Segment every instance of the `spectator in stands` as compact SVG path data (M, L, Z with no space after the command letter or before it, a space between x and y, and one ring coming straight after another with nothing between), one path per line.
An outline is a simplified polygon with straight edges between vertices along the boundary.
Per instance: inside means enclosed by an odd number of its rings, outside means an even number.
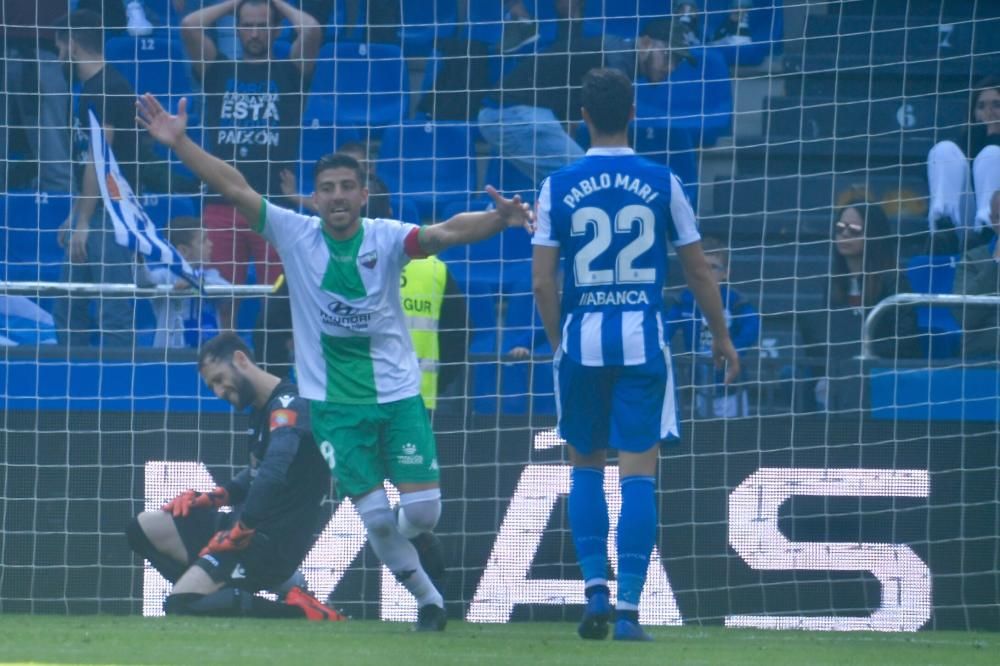
M564 129L563 122L577 123L581 120L579 93L583 76L594 67L608 66L620 68L631 76L635 71L652 83L665 80L682 57L691 57L685 50L671 48L671 24L669 20L652 21L645 25L639 38L634 45L616 36L586 37L575 27L578 19L574 18L577 5L568 4L569 16L555 43L537 55L526 56L503 80L499 89L488 94L478 117L480 131L487 142L519 169L537 182L563 166L583 156L583 150Z
M4 191L32 186L46 192L67 192L71 190L70 137L65 130L69 125L69 86L57 56L52 26L57 18L66 13L66 0L41 0L34 2L19 0L1 0L0 5L0 25L6 27L2 42L3 57L0 61L0 83L5 100L0 106L0 184ZM26 145L31 172L18 172L12 159L15 147L20 141Z
M230 60L241 60L243 55L242 47L236 31L235 14L228 14L217 20L214 25L215 43L220 53ZM323 29L334 23L332 13L335 0L302 0L296 3L302 11L315 18ZM214 5L220 0L170 0L170 6L168 10L177 22L181 22L186 15L202 9L207 5ZM169 23L164 17L160 17L164 23Z
M152 303L157 323L153 346L177 348L185 347L196 348L219 332L217 303L196 293L187 297L165 296L153 299ZM208 237L199 219L187 215L170 220L167 231L167 239L196 272L200 272L205 285L216 285L229 286L229 282L222 278L217 270L203 267L210 255L212 242ZM143 264L143 282L154 285L173 285L178 289L190 289L195 286L180 278L166 266L151 266Z
M816 401L822 408L827 405L827 380L836 370L830 362L840 359L853 358L859 354L863 321L870 309L889 296L909 290L908 282L897 264L897 240L881 207L862 198L847 202L838 212L834 228L830 281L824 307L818 310L801 313L798 319L807 355L821 362L821 378L816 387ZM873 333L876 354L885 358L918 356L920 352L912 308L903 307L882 317Z
M732 0L731 10L727 18L716 30L712 39L712 44L737 46L747 44L752 41L748 13L753 5L753 0Z
M138 191L139 175L138 155L141 138L137 131L133 106L136 94L115 67L105 67L101 16L89 10L78 10L57 21L56 42L60 58L71 65L74 76L82 83L75 126L75 167L79 173L79 186L72 204L70 215L60 228L59 241L68 253L62 278L64 282L87 283L134 283L135 260L130 250L116 243L112 226L100 203L100 194L95 165L89 151L89 111L93 111L104 128L106 140L114 153L122 174L134 190ZM71 295L57 300L54 313L60 343L75 345L89 345L92 333L99 332L104 346L130 346L133 339L133 304L123 298L97 298L98 323L92 323L89 311L90 299Z
M953 230L957 230L960 242L967 235L991 230L990 201L993 192L1000 188L1000 78L987 77L976 84L972 93L969 124L958 143L949 140L941 141L933 146L928 155L928 175L930 199L929 212L930 229L936 236L932 254L954 254L960 251L960 243L956 243ZM970 240L974 245L979 239L971 236Z
M204 117L206 148L214 155L234 163L255 190L266 196L281 197L280 172L298 160L303 91L307 88L323 34L316 20L283 0L227 0L187 15L183 20L181 34L195 74L201 82L205 94ZM213 244L212 264L218 268L223 278L235 284L246 283L248 262L254 259L257 283L272 283L280 272L280 262L275 251L253 232L237 210L213 194L204 205L203 220ZM207 29L219 19L235 12L243 58L237 62L221 56ZM273 44L280 31L279 21L283 18L288 20L297 35L288 60L273 60ZM231 328L236 303L222 312L224 327Z
M700 8L696 0L675 0L673 13L679 25L680 32L686 45L694 47L702 45L702 34L700 24L699 12Z
M1000 248L997 243L1000 232L1000 189L992 194L990 208L991 223L994 237L986 244L974 247L967 252L957 267L953 289L956 295L989 295L1000 296ZM1000 360L1000 307L967 305L954 308L956 317L962 322L965 357L971 359Z
M748 390L739 387L725 388L723 371L715 369L711 356L712 335L690 289L686 288L677 298L667 313L667 339L671 340L680 332L683 351L695 355L692 359L692 383L695 387L695 412L697 416L726 418L750 416ZM760 317L755 307L728 283L730 257L728 247L718 238L707 236L701 240L706 260L719 284L723 310L734 347L742 355L759 344L760 332Z

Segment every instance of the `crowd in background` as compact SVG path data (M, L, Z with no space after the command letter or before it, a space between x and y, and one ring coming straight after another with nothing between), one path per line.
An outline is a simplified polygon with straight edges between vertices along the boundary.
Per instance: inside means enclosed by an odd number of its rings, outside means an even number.
M191 106L205 148L237 166L254 187L281 205L309 211L309 169L302 169L305 117L321 47L331 41L410 48L400 1L274 0L40 0L36 3L2 1L4 103L0 105L0 181L5 191L71 192L71 209L58 234L67 256L62 281L190 286L164 267L145 263L117 242L100 203L87 133L87 110L94 110L126 178L137 192L192 195L196 210L168 218L162 233L209 284L280 284L281 266L276 254L232 207L212 192L197 192L184 172L170 166L137 129L131 104L138 91L106 56L107 41L118 37L175 39L184 49L175 54L190 72L196 94ZM590 141L579 120L579 84L587 70L603 66L619 67L637 82L636 143L656 137L641 149L679 174L691 200L698 201L698 152L731 131L731 68L752 61L755 47L771 47L750 24L757 10L772 4L745 0L703 3L681 0L619 30L588 17L584 0L497 0L500 21L493 27L472 24L481 2L467 7L468 25L439 26L422 61L436 68L414 106L417 120L470 123L482 153L494 156L530 196L544 177L583 155ZM948 264L956 273L947 290L959 294L999 294L996 233L1000 225L1000 83L991 77L971 87L969 121L960 138L935 143L927 158L929 240L924 256L932 267ZM902 265L894 229L882 209L862 192L832 213L829 282L822 311L802 313L798 325L805 353L817 362L815 400L826 403L824 377L832 360L858 354L864 316L887 296L913 290L911 266ZM70 296L37 304L5 296L6 341L126 347L136 344L136 307L130 300ZM956 307L953 311L905 309L883 318L873 336L880 355L892 358L932 358L934 334L965 331L964 342L947 353L974 359L997 359L997 308ZM193 295L153 299L154 331L141 343L161 347L195 347L218 331L240 327L240 299L211 300ZM402 216L407 194L389 191L379 154L380 128L363 127L345 140L331 140L331 148L355 152L369 170L370 216ZM730 259L726 238L706 243L721 283L734 339L743 353L756 349L760 338L759 308L728 285ZM515 360L546 353L530 299L522 294L494 304L511 325L502 352ZM680 293L668 317L678 345L697 356L708 344L689 294ZM260 344L279 366L290 362L279 330L291 325L280 307L265 306L254 324ZM446 303L462 303L441 321L442 332L476 326L461 295L470 291L448 274ZM699 409L706 415L734 416L747 414L747 395L734 390L722 397L707 392ZM465 358L468 338L441 346L450 364ZM686 94L666 99L669 83ZM718 98L715 85L729 95L715 111ZM29 327L15 331L10 322L33 322ZM275 331L271 345L258 332ZM364 7L366 16L344 17ZM716 385L714 377L692 382Z

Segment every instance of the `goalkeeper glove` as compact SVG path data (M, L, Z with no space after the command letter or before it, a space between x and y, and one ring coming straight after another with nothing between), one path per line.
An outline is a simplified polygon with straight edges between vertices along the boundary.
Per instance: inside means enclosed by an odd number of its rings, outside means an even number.
M217 487L211 491L206 493L189 489L184 491L161 507L163 511L169 512L175 517L187 517L193 508L218 508L228 504L229 497L227 489L221 487Z
M203 556L213 553L221 553L242 550L248 546L252 539L255 533L255 529L245 527L241 522L237 522L231 529L218 532L213 536L205 547L200 551L199 556Z

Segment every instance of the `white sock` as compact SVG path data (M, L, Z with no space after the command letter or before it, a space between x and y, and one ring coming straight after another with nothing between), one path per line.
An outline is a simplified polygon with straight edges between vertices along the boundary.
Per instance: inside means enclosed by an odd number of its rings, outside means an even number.
M431 604L444 608L444 601L421 566L416 549L399 531L385 491L380 489L366 495L354 503L368 532L368 538L376 555L416 599L420 607Z

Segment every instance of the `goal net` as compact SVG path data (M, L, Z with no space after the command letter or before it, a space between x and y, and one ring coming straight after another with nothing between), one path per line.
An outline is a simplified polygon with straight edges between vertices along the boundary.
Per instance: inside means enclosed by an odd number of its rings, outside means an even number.
M1000 10L994 3L863 0L578 0L297 0L271 12L267 5L151 0L122 3L5 3L0 188L0 612L161 614L169 584L130 551L123 531L130 520L188 488L209 489L247 466L247 417L211 394L196 372L198 342L232 326L276 375L292 369L291 322L280 259L221 198L134 124L135 94L152 92L171 113L187 98L189 134L279 205L312 214L315 163L338 149L356 155L367 175L367 213L424 225L490 206L485 185L534 203L541 180L589 149L575 88L589 66L620 66L636 81L636 117L629 131L634 150L678 174L695 211L744 369L728 387L710 361L711 339L673 254L663 316L671 346L682 439L663 449L658 476L659 531L639 614L645 624L841 630L995 629L1000 621L1000 390L995 232L1000 216L1000 140ZM439 345L419 349L433 397L444 506L439 528L451 569L445 593L450 615L472 622L577 619L585 596L566 517L569 456L557 432L551 358L532 295L530 236L514 228L489 240L444 252L448 289L429 297L415 272L404 276L402 299L411 324L434 332ZM330 497L328 523L301 568L312 591L356 617L412 621L417 605L372 554L354 506ZM101 129L134 200L94 167L94 142ZM182 258L205 275L205 293L175 292ZM612 515L621 509L616 466L605 480Z

